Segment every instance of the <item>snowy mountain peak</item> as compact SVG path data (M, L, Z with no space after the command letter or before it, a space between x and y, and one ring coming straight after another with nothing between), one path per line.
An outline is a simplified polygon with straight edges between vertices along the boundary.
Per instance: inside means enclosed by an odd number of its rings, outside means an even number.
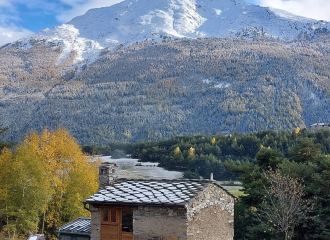
M21 40L11 45L21 48L29 48L37 43L45 43L50 46L60 46L64 48L57 64L61 64L68 56L71 51L76 51L76 57L72 67L78 66L78 73L84 65L93 63L98 57L103 48L112 49L119 45L127 46L137 42L141 42L147 39L153 41L161 42L177 38L197 38L201 37L238 38L252 39L257 38L274 38L288 41L289 40L308 38L313 37L317 31L328 31L329 23L296 16L281 10L261 7L236 0L159 0L155 1L145 0L127 0L109 7L88 10L84 15L75 18L66 24L54 28L41 31L31 38Z

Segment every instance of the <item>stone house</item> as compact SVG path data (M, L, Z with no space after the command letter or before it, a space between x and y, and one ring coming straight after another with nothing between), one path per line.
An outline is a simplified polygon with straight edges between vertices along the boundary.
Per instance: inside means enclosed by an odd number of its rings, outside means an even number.
M203 239L212 240L232 240L234 235L234 203L235 197L230 194L219 184L215 181L211 180L185 180L181 179L173 180L149 180L141 179L137 180L127 179L117 179L114 177L116 164L104 163L100 166L100 190L85 201L85 208L91 211L91 240L199 240Z
M311 125L310 126L310 132L315 132L321 130L330 130L330 123L315 123Z

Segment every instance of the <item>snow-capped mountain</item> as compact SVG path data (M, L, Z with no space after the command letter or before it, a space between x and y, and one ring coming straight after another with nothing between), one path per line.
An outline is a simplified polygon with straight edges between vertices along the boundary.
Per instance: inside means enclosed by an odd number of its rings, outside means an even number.
M127 0L110 7L89 10L86 14L58 27L43 30L34 36L5 46L0 49L0 114L3 124L9 128L4 135L6 140L17 141L32 131L40 132L44 128L54 129L60 126L69 130L82 143L95 143L106 146L109 142L158 140L179 135L202 134L229 134L235 132L249 132L267 129L280 130L291 130L297 127L303 128L318 121L327 122L330 118L328 108L330 101L329 73L330 53L329 23L295 16L286 12L257 6L232 0Z
M60 26L40 31L31 38L23 39L7 46L14 46L25 49L29 48L37 43L45 43L50 46L62 46L62 52L57 62L58 65L64 62L72 51L76 52L75 59L72 66L78 66L78 73L83 65L92 63L96 60L103 49L110 50L114 49L118 46L126 46L147 40L152 41L168 41L177 38L207 38L211 37L224 38L244 38L248 39L261 38L273 38L287 41L312 37L319 31L328 31L330 24L324 21L319 21L296 16L287 12L275 9L261 7L247 3L242 0L159 0L155 1L145 0L126 0L113 6L90 10L85 14L75 18L69 22Z

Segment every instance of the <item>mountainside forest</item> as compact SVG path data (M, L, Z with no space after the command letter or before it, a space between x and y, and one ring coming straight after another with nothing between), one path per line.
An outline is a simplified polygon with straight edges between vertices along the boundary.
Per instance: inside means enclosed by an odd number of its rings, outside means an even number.
M5 126L10 128L4 134L5 140L20 141L29 131L40 131L47 125L49 129L66 128L80 143L103 145L112 141L131 142L166 139L177 135L198 134L228 134L236 132L252 132L265 129L280 130L291 130L297 127L304 128L315 122L327 122L330 118L328 109L330 92L329 80L330 40L327 34L320 34L318 39L286 43L277 41L259 40L254 41L212 38L191 40L185 39L162 43L145 42L111 52L103 51L101 58L75 77L75 69L65 73L61 72L70 65L75 53L63 63L58 64L54 59L60 55L61 46L42 47L37 45L30 50L18 50L13 47L0 50L2 57L0 65L0 115Z

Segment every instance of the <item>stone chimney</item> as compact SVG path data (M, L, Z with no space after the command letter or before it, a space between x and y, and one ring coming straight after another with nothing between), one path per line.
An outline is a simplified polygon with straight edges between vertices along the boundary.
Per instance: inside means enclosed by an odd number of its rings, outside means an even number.
M210 180L213 181L214 181L213 174L212 172L210 175Z
M117 165L114 163L104 162L100 164L99 169L99 189L102 189L114 182L116 182L115 181L117 177Z

